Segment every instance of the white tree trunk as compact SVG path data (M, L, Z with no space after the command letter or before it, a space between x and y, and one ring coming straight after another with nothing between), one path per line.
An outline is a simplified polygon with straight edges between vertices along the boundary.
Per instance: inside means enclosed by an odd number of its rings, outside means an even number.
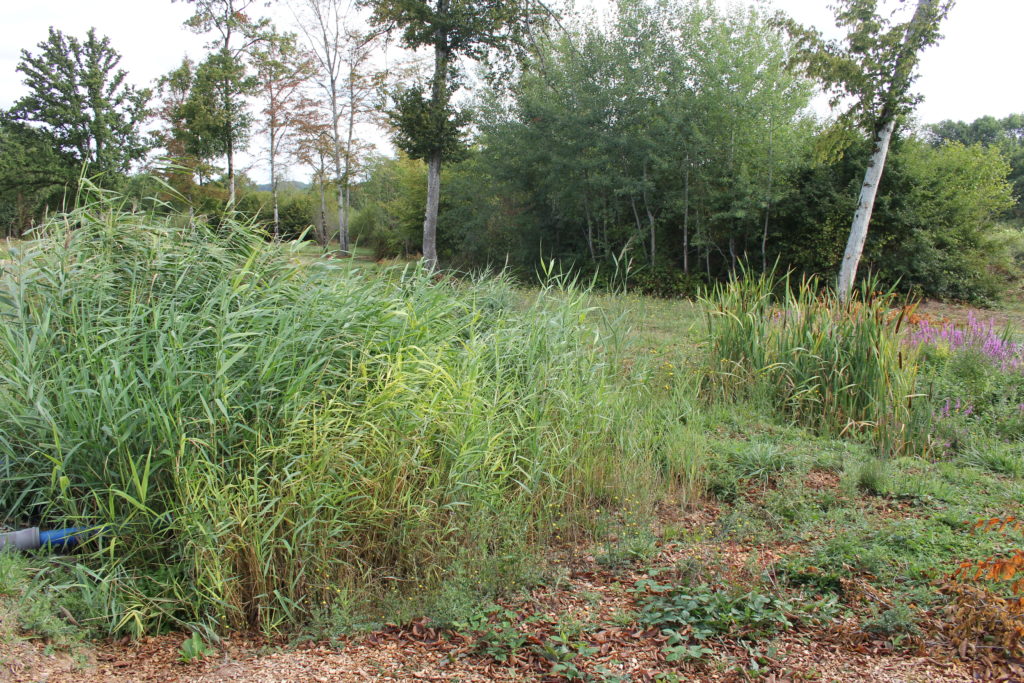
M883 124L877 133L874 149L866 172L837 283L837 293L842 302L848 301L854 285L857 271L865 242L879 183L882 176L890 142L895 128L897 116L891 110L883 109L881 116ZM894 68L895 72L894 91L890 92L890 97L896 99L904 98L912 80L912 70L917 61L917 53L921 48L918 36L926 23L939 6L939 0L918 0L914 15L909 23L904 40L903 51L898 57Z
M440 190L441 152L435 152L428 161L427 193L423 237L423 261L428 269L433 270L437 268L436 233L439 207Z
M877 135L873 152L866 170L858 204L851 228L839 275L837 289L840 299L844 302L848 300L852 290L866 239L871 216L895 124L895 117L890 116Z

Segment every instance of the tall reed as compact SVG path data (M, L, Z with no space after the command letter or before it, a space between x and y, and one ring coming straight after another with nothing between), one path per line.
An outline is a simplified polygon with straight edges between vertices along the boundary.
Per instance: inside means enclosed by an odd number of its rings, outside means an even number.
M87 544L74 588L103 615L110 630L143 633L173 623L205 624L212 630L240 627L285 630L338 602L440 582L453 571L514 564L502 558L534 554L557 516L620 497L649 498L691 475L667 451L657 420L635 421L645 390L619 379L603 339L587 319L586 294L572 282L551 282L524 304L505 279L441 283L415 267L385 278L346 267L301 267L247 226L228 218L215 227L183 216L136 214L120 210L115 199L100 198L50 222L0 282L0 522L103 527Z
M710 359L715 385L729 392L766 395L775 408L798 423L832 435L855 435L867 439L885 453L898 454L916 449L913 407L917 369L916 352L901 343L902 313L892 315L892 293L876 294L873 281L867 280L846 304L813 278L794 283L787 277L742 271L737 277L711 290L703 301L706 309Z

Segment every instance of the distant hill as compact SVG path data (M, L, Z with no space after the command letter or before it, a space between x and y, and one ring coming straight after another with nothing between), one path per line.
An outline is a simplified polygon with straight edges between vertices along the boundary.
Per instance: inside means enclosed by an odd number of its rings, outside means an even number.
M307 189L311 186L309 183L289 180L283 180L278 183L279 191L282 191L288 189L294 189L303 190ZM271 191L271 183L257 184L255 187L258 191Z

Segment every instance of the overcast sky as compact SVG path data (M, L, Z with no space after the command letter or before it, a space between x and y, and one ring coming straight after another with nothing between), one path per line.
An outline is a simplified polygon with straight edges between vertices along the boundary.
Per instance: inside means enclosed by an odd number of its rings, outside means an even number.
M20 74L15 70L22 48L36 53L36 45L44 40L51 25L66 33L82 37L91 26L110 38L112 46L123 55L122 65L129 73L129 81L139 85L151 85L153 80L178 65L185 53L195 58L202 56L204 39L181 26L191 11L189 3L165 0L0 0L0 107L8 107L24 92ZM916 110L920 121L928 123L950 118L969 121L986 114L998 116L1024 112L1024 88L1020 74L1021 30L1024 25L1024 0L959 0L943 27L944 39L923 56L917 90L926 97ZM775 0L772 4L802 22L834 34L832 15L825 0ZM272 12L281 25L289 24L292 13L280 6ZM258 181L264 174L253 168L252 174ZM606 0L591 0L596 4Z

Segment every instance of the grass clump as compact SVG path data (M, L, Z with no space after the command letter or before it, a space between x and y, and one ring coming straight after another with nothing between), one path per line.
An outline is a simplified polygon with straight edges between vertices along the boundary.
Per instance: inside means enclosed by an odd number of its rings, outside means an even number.
M86 544L73 588L109 631L147 632L172 624L212 632L242 626L277 631L314 619L347 601L427 590L453 574L474 577L485 591L509 585L512 572L546 536L551 523L596 502L652 497L700 469L690 457L677 458L672 450L687 443L676 432L636 433L659 422L643 416L644 388L626 383L611 370L612 352L587 319L586 294L567 281L548 284L525 307L502 278L467 283L442 280L415 268L381 278L351 268L303 267L244 224L225 219L215 227L184 217L122 212L113 200L99 199L48 223L0 283L0 520L7 524L82 525L103 529Z
M730 395L743 395L767 400L770 409L828 436L861 435L886 454L900 454L914 449L912 399L916 396L915 383L917 369L914 352L901 344L900 333L903 317L890 315L891 296L874 296L870 281L845 304L813 279L794 284L787 278L778 278L772 273L756 275L744 272L726 284L715 287L706 298L712 384Z

